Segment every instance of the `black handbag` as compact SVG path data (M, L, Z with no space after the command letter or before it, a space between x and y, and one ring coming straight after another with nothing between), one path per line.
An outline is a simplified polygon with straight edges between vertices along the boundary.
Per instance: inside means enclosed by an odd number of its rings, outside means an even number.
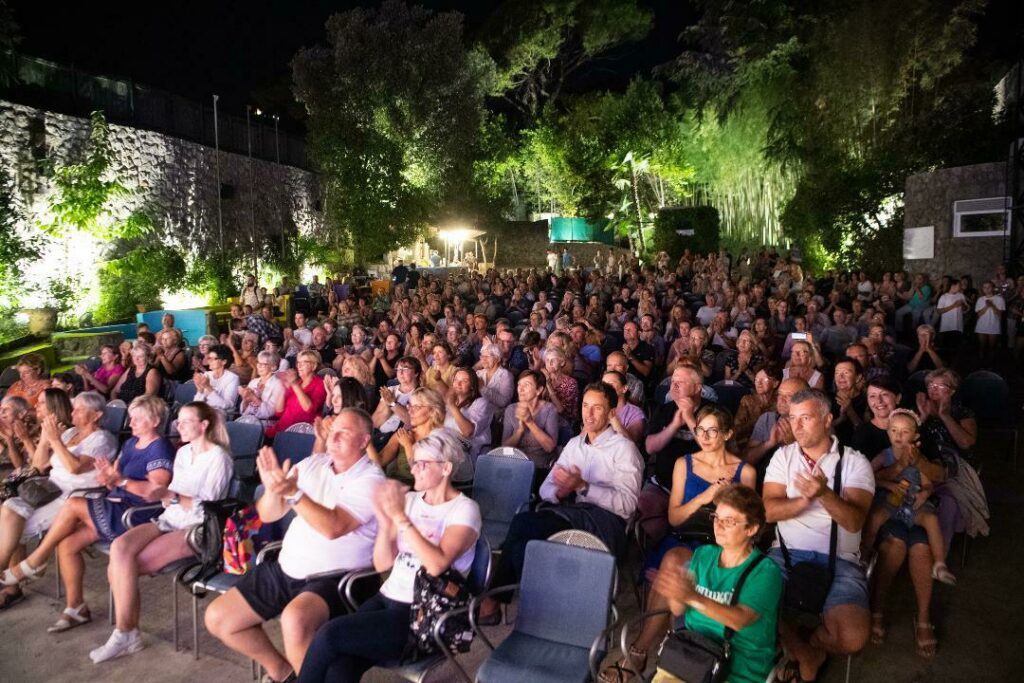
M37 509L44 506L60 497L62 490L46 476L35 476L22 481L18 486L17 490L18 496L30 506Z
M792 565L790 554L781 534L776 527L776 533L787 571L787 577L783 597L783 606L789 609L810 614L821 614L835 575L837 553L838 523L833 519L831 524L829 557L828 566L824 567L814 562L800 562ZM840 446L833 484L833 489L836 495L841 495L843 446Z
M719 683L725 680L731 653L730 641L734 631L726 626L723 641L719 642L690 630L682 629L668 633L660 646L658 658L658 669L686 683ZM766 556L762 554L755 558L740 575L729 602L729 606L735 606L747 577Z
M443 615L451 611L468 605L472 597L465 578L462 574L450 568L437 577L431 575L421 566L415 575L413 600L410 606L410 635L402 659L406 661L414 661L440 652L433 635L434 627ZM452 654L468 652L474 635L467 612L447 619L439 635L446 649Z

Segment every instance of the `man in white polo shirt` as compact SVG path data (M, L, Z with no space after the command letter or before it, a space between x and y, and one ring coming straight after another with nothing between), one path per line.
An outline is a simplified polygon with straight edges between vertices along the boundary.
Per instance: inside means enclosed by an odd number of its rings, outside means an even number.
M262 664L273 681L293 681L317 628L345 611L337 590L339 572L370 566L377 528L372 501L374 490L385 479L382 471L365 455L372 433L371 419L362 409L343 409L331 422L326 453L315 454L291 468L287 458L281 466L272 448L262 448L257 464L266 491L257 503L257 511L264 522L275 522L291 511L296 515L286 531L278 560L261 563L248 572L237 586L212 602L205 615L206 628L229 647ZM262 623L280 615L285 654L278 652L262 628Z
M779 680L813 680L829 653L851 654L863 648L869 636L870 618L866 575L859 562L861 532L870 508L875 488L874 476L870 463L862 454L849 448L841 449L831 430L831 404L827 396L818 390L804 389L790 398L789 423L796 441L777 450L768 467L764 483L764 499L768 522L777 522L777 536L769 556L778 563L788 581L792 575L793 585L787 585L785 602L790 606L797 593L801 594L805 602L814 602L811 577L792 567L806 563L826 570L823 589L828 591L821 606L822 622L808 638L785 620L786 612L780 622L780 634L784 648L790 657L779 672ZM834 525L836 530L834 571L828 572ZM835 491L835 477L841 457L840 491Z

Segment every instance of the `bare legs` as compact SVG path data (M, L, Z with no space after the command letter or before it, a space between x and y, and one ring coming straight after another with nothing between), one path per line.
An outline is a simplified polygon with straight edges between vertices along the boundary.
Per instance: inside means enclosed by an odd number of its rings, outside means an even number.
M185 530L162 533L155 524L145 524L130 530L115 540L111 547L110 561L108 567L108 577L114 600L117 629L124 632L137 628L139 620L140 602L138 587L138 576L153 573L175 560L190 556L192 552L185 541Z

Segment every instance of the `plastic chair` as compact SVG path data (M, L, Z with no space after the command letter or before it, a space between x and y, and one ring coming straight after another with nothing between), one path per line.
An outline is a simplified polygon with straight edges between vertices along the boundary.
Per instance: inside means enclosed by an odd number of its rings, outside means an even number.
M311 433L306 433L294 431L285 431L277 434L274 439L273 448L280 462L290 460L291 464L295 465L311 455L315 441L315 435Z
M315 429L313 424L305 422L299 422L289 427L284 431L305 434L311 434L315 435Z
M1012 463L1012 470L1016 472L1019 427L1011 417L1011 403L1009 386L1002 376L990 371L980 370L969 374L961 383L960 394L964 404L974 412L979 426L979 435L1001 432L1009 435L1012 445L1011 455Z
M907 408L916 409L916 395L926 391L926 377L930 370L919 370L910 375L903 384L902 389L902 397L901 404Z
M574 546L607 553L611 552L605 543L595 535L589 532L575 529L570 529L555 533L548 538L548 542Z
M174 404L178 406L182 406L195 400L197 389L193 379L188 381L175 385L174 394Z
M713 387L719 398L719 404L723 407L727 408L734 416L737 412L742 398L750 393L750 389L744 385L731 380L722 380L714 384Z
M478 611L475 598L468 606L450 611L441 617L435 626L433 635L442 653L426 657L415 662L386 662L379 665L407 681L418 683L425 680L439 667L448 663L466 683L472 683L472 679L465 669L440 641L439 634L445 623L452 616L469 612L470 623L478 634L474 616ZM491 579L492 559L491 546L482 534L476 541L474 559L467 576L468 589L472 595L481 596L488 587ZM351 572L339 582L339 593L348 607L353 611L359 607L353 595L355 583L360 580L382 574L373 570ZM431 677L437 680L453 680L451 675Z
M224 423L228 434L230 448L236 472L240 476L252 476L255 471L255 462L256 456L264 441L264 430L260 423L253 424L241 421L233 421Z
M104 415L101 422L101 427L105 430L115 435L119 435L125 426L128 411L123 401L112 401L104 407Z
M534 683L582 683L597 678L596 670L606 651L606 630L609 624L615 584L615 558L606 552L534 539L527 544L521 584L492 588L470 605L470 617L475 631L492 652L477 671L477 683L509 683L523 681ZM495 648L478 626L474 617L480 598L518 589L519 604L513 629L509 636Z
M482 533L494 548L499 547L504 540L513 517L528 507L535 468L533 462L517 449L495 449L489 453L480 455L477 460L472 496L479 506L482 520ZM521 456L506 456L495 451L508 450Z

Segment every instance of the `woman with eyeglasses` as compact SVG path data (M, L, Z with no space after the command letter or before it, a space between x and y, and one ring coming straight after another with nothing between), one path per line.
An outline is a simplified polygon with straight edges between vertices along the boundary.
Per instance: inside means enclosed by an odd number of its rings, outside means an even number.
M410 425L410 418L407 406L414 390L421 386L422 366L418 360L411 356L405 356L396 361L396 375L399 385L390 387L384 386L378 389L379 401L372 415L374 429L385 435L390 435L404 425Z
M775 364L767 364L757 369L754 378L753 384L754 392L742 397L735 416L734 425L733 443L738 453L742 453L748 444L754 427L758 419L765 413L774 410L776 405L776 392L782 380L781 369Z
M719 486L710 500L716 511L710 515L715 541L699 547L691 555L681 548L669 551L652 577L652 590L648 599L647 612L669 609L672 615L660 614L646 620L638 637L629 647L628 655L601 673L602 683L626 683L646 668L649 651L658 645L670 628L685 628L718 643L723 642L725 626L735 631L730 640L731 652L725 677L731 683L760 683L768 678L776 658L777 614L783 587L781 572L775 563L765 559L755 544L766 523L765 507L759 495L749 486L732 483ZM735 605L728 605L741 574L757 562L746 578Z
M443 427L446 415L446 408L444 400L436 391L420 386L410 394L407 410L408 416L407 427L401 427L395 430L384 446L380 449L378 465L384 470L389 477L407 483L412 483L413 478L408 459L412 452L414 444L429 436L434 430Z
M283 395L285 390L284 386L275 374L279 366L280 359L276 353L262 350L257 356L256 365L256 376L249 382L247 387L239 388L239 394L241 398L241 414L255 417L260 420L265 428L269 425L275 415L278 402Z
M195 400L206 403L213 408L227 412L235 409L239 394L240 379L238 374L228 371L233 359L232 349L225 345L218 344L211 347L206 355L206 362L210 369L205 372L197 372L193 377L196 388Z
M313 424L316 417L320 415L327 397L323 379L316 374L320 364L320 356L316 351L306 350L299 353L296 358L296 370L288 370L281 374L285 390L277 402L276 410L278 421L266 429L266 435L271 438L295 424L302 423Z
M481 518L478 504L452 486L452 477L465 456L457 436L442 428L419 440L410 455L415 490L410 491L395 481L387 481L376 489L374 501L378 530L373 552L374 568L381 571L392 570L379 593L361 606L355 613L333 619L320 628L306 653L298 679L299 683L319 683L360 680L364 673L378 662L400 659L410 637L410 611L416 574L421 569L435 577L450 569L466 575L471 568L481 527ZM414 400L423 392L436 393L426 388L417 390Z

